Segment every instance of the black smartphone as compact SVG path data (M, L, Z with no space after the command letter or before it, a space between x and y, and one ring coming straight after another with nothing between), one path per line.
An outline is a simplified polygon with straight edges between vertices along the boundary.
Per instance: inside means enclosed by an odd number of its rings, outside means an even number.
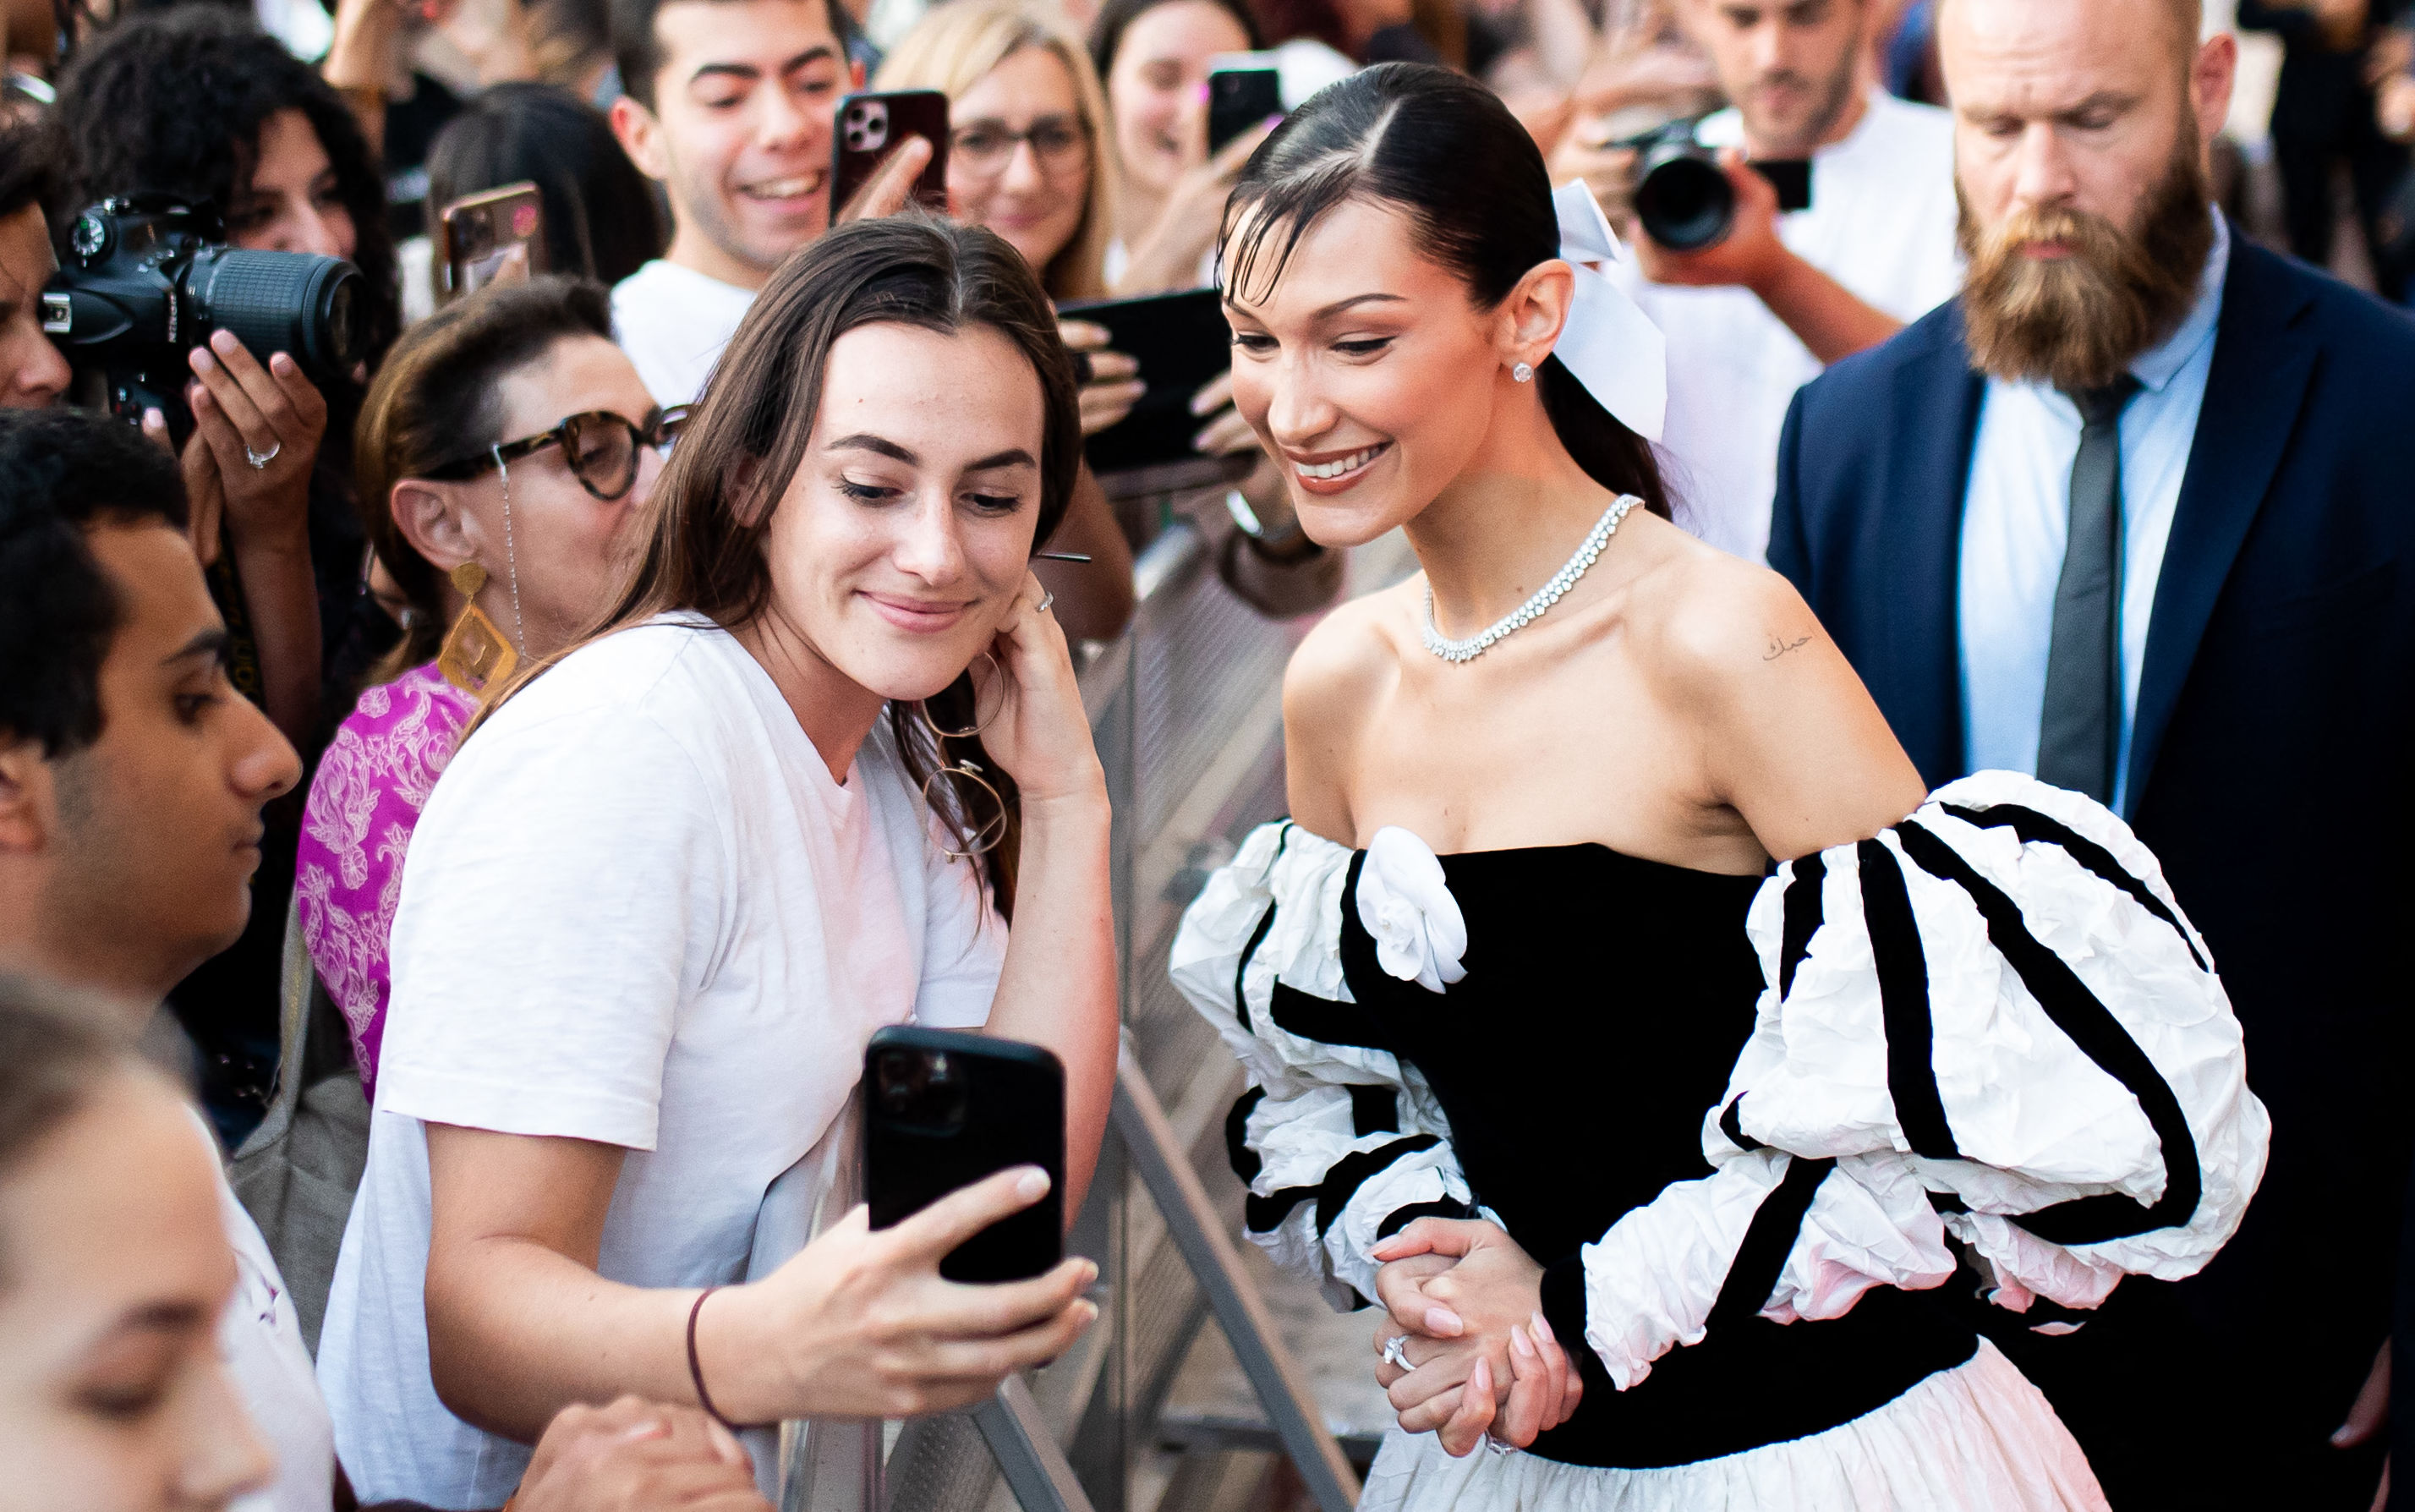
M1244 64L1237 57L1229 65L1215 67L1208 76L1208 153L1212 157L1247 130L1283 113L1279 70L1270 64Z
M841 101L833 133L833 158L829 202L833 217L875 173L895 145L921 135L932 147L931 159L917 178L911 198L927 208L944 215L949 207L946 184L950 131L947 97L937 90L851 93Z
M989 1227L949 1252L938 1267L943 1278L967 1283L1017 1280L1043 1274L1062 1259L1064 1161L1064 1074L1057 1055L1041 1046L984 1035L915 1026L892 1026L877 1031L867 1045L862 1085L864 1184L872 1228L891 1227L948 1194L1006 1168L1034 1164L1048 1172L1052 1186L1042 1201Z
M1085 455L1094 473L1103 474L1199 457L1192 440L1207 421L1189 411L1195 391L1231 367L1231 328L1222 311L1220 291L1210 288L1127 299L1067 303L1060 307L1062 316L1100 325L1109 331L1109 348L1135 358L1147 391L1122 421L1087 439Z
M1780 212L1789 213L1808 210L1812 205L1812 162L1808 159L1752 160L1750 166L1777 188Z

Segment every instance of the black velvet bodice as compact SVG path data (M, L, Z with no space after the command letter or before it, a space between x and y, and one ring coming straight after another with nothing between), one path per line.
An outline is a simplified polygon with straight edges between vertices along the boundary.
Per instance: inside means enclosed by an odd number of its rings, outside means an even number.
M1340 955L1364 1035L1421 1072L1449 1118L1452 1145L1472 1190L1535 1260L1570 1278L1579 1250L1670 1185L1710 1175L1702 1131L1752 1029L1762 977L1743 924L1762 878L1700 873L1585 846L1444 856L1445 876L1467 923L1466 977L1439 995L1385 973L1355 907L1343 906ZM1576 1327L1579 1290L1546 1288L1553 1329L1585 1370L1587 1392L1575 1418L1538 1441L1532 1452L1573 1464L1639 1467L1688 1463L1820 1432L1882 1406L1930 1373L1969 1360L1976 1337L1925 1296L1880 1288L1839 1321L1782 1325L1747 1315L1661 1358L1632 1391L1617 1392ZM1343 897L1355 897L1363 853L1353 861Z

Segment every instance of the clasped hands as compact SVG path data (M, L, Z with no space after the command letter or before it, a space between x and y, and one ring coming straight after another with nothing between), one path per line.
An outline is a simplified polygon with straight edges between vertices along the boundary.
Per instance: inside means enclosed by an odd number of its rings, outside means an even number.
M1565 1423L1575 1413L1584 1387L1568 1352L1583 1341L1557 1341L1543 1316L1539 1288L1544 1271L1500 1227L1489 1221L1420 1219L1375 1247L1378 1300L1385 1312L1376 1329L1377 1375L1405 1432L1437 1432L1445 1451L1462 1458L1488 1438L1504 1448L1527 1448L1540 1432Z

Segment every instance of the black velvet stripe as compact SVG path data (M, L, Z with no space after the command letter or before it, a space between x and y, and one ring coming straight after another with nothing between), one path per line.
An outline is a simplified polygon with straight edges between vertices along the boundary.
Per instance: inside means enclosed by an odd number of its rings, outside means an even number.
M1880 986L1887 1053L1888 1085L1898 1122L1913 1152L1933 1159L1959 1159L1935 1081L1933 1061L1934 1035L1925 954L1899 864L1882 841L1863 841L1857 848L1863 909Z
M1237 1014L1243 1030L1252 1034L1256 1032L1246 998L1245 983L1246 974L1256 951L1269 934L1280 905L1270 904L1250 937L1237 966L1234 991Z
M1740 1118L1741 1094L1722 1111L1718 1125L1728 1139L1739 1148L1748 1152L1763 1147L1762 1143L1745 1133L1741 1129Z
M1252 1192L1245 1200L1244 1220L1246 1227L1252 1233L1268 1233L1279 1227L1301 1203L1317 1197L1319 1189L1312 1187L1297 1187L1282 1190L1264 1197Z
M1360 1137L1381 1132L1399 1132L1397 1090L1391 1086L1356 1084L1349 1084L1347 1088L1352 1103L1354 1134Z
M1359 1005L1317 998L1279 981L1273 986L1269 1014L1276 1025L1295 1036L1324 1043L1389 1051L1392 1047L1372 1016Z
M1825 867L1823 856L1816 851L1792 862L1792 879L1784 891L1782 937L1779 968L1780 1001L1789 995L1799 965L1807 956L1812 938L1823 921L1823 892Z
M1266 1095L1264 1087L1251 1086L1231 1107L1224 1121L1224 1134L1229 1162L1235 1173L1245 1185L1253 1181L1263 1169L1262 1160L1247 1142L1247 1121Z
M1461 1220L1476 1218L1475 1208L1449 1197L1429 1202L1410 1205L1395 1210L1379 1224L1376 1234L1378 1240L1388 1238L1418 1220L1427 1218Z
M2108 848L2077 833L2062 823L2029 807L2016 804L1998 804L1983 809L1946 804L1944 811L1980 828L2010 827L2024 843L2054 844L2104 881L2123 891L2153 916L2168 924L2178 935L2201 971L2212 969L2179 919L2143 881L2122 866Z
M1234 991L1237 1014L1242 1027L1246 1032L1255 1033L1244 989L1246 974L1255 953L1270 932L1280 905L1270 903L1245 946L1237 966ZM1286 848L1293 826L1286 821L1280 831L1274 856L1269 859L1268 868L1269 876Z
M1714 1337L1758 1315L1772 1296L1818 1188L1836 1164L1832 1158L1808 1159L1793 1156L1778 1186L1763 1199L1730 1267L1705 1326Z
M1373 1150L1354 1152L1333 1164L1317 1190L1316 1226L1320 1236L1326 1234L1364 1183L1403 1157L1439 1145L1439 1137L1425 1133L1394 1141Z
M1958 885L1968 893L1988 925L1989 939L2058 1028L2137 1099L2159 1142L2167 1175L2164 1194L2150 1206L2115 1193L2080 1198L2020 1216L2015 1221L2042 1238L2065 1246L2102 1242L2190 1222L2202 1194L2198 1152L2178 1100L2139 1045L2062 960L2027 929L2017 905L1942 840L1915 822L1907 820L1896 831L1909 856L1930 874Z

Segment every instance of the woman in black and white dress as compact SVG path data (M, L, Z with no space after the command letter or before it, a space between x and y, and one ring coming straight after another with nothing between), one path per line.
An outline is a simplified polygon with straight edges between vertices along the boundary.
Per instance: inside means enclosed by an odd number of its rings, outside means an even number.
M1379 1301L1378 1373L1399 1413L1363 1504L1373 1508L2058 1508L2105 1505L2089 1465L2043 1397L1936 1295L1970 1283L2012 1310L2094 1307L2124 1274L2189 1275L2232 1234L2261 1173L2269 1125L2244 1083L2239 1030L2206 952L2142 846L2095 803L2010 773L1981 773L1930 796L1850 668L1788 585L1676 530L1648 445L1665 403L1658 334L1585 262L1619 254L1582 185L1554 197L1533 144L1492 96L1440 70L1388 66L1328 89L1282 127L1236 188L1223 247L1238 406L1285 469L1308 532L1330 546L1404 528L1425 573L1330 616L1293 661L1284 697L1292 820L1258 831L1192 907L1173 957L1175 979L1243 1058L1252 1085L1228 1122L1253 1237L1342 1303Z

